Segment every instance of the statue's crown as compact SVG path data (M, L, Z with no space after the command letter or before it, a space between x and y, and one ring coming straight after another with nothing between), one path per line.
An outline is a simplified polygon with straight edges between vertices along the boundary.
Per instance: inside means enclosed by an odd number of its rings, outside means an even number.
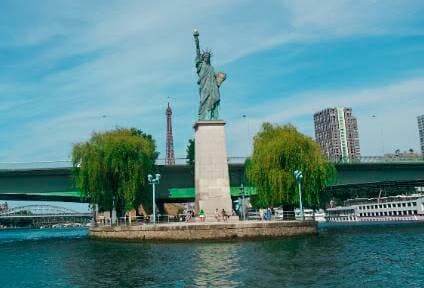
M207 48L204 50L202 50L202 57L207 56L212 57L212 55L213 55L211 50Z

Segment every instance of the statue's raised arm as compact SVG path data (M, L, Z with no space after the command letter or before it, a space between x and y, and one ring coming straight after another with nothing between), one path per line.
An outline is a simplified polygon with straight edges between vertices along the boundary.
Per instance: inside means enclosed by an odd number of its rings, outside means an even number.
M201 62L201 56L199 40L199 33L197 29L194 29L193 31L193 35L195 40L196 54L196 65L200 60Z

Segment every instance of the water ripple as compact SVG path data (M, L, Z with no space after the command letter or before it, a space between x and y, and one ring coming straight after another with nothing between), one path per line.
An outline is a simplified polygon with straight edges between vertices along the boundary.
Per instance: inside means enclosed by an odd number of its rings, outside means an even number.
M0 231L0 257L2 264L0 271L0 287L178 287L377 287L424 287L424 224L409 225L347 226L322 226L318 236L298 237L278 240L205 243L185 243L171 244L94 241L86 239L86 231L77 230L19 231Z

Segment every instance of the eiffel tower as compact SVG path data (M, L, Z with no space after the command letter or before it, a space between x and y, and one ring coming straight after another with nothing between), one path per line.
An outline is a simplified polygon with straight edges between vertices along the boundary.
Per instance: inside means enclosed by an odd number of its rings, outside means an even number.
M168 106L166 110L167 124L166 153L165 165L174 165L175 163L174 148L173 140L172 125L172 110L168 101Z

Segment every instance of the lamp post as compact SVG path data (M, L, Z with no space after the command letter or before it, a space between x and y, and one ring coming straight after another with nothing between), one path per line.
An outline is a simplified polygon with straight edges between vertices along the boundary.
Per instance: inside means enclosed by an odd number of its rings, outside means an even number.
M252 148L251 146L250 131L249 119L248 116L245 114L243 114L242 117L243 118L246 120L247 124L247 147L248 145L247 155L249 155L250 148L251 150Z
M247 220L245 218L246 215L245 210L245 189L243 184L241 184L240 189L242 196L242 207L241 205L242 211L243 221Z
M380 117L379 119L376 115L375 115L370 116L375 119L377 119L376 121L378 126L380 126L380 137L381 143L380 143L382 152L381 150L383 160L384 162L384 156L385 150L383 130L383 126L380 120L379 122Z
M153 224L156 224L156 213L155 196L155 188L156 184L159 184L159 182L161 175L159 174L155 174L155 179L150 173L148 176L148 181L152 186L153 200L152 198L153 206Z
M301 220L304 221L304 214L302 202L301 185L301 181L303 177L303 175L301 171L299 170L295 170L294 173L296 180L298 184L299 192L300 210L301 216Z
M115 200L115 196L113 196L112 199L112 208L111 221L111 225L114 224L116 224L116 213Z

